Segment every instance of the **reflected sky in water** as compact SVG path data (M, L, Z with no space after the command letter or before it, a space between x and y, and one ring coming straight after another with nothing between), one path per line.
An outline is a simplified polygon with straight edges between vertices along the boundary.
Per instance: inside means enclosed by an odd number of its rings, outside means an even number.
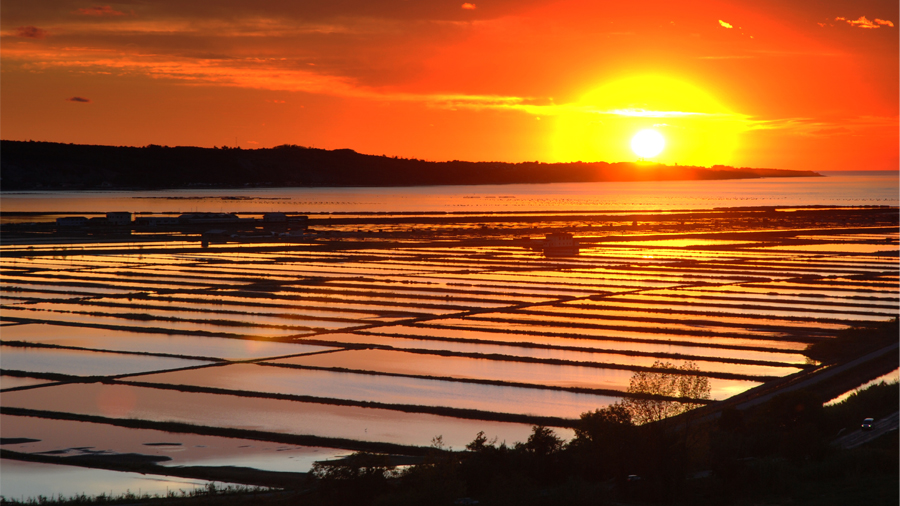
M66 497L83 494L90 495L108 494L120 495L130 491L132 493L164 496L170 491L176 493L181 490L188 492L207 487L208 481L148 475L128 472L120 472L97 469L18 461L7 459L0 459L0 489L4 498L11 500L23 500L41 495L47 497L56 497L61 494ZM217 487L226 485L215 481Z
M500 185L370 188L294 188L144 191L26 192L3 193L3 212L103 212L115 210L135 212L229 212L258 213L275 211L317 213L352 212L509 212L565 210L574 211L705 209L720 207L827 205L844 206L875 205L898 205L898 173L887 171L825 172L821 178L766 178L747 180L525 184Z

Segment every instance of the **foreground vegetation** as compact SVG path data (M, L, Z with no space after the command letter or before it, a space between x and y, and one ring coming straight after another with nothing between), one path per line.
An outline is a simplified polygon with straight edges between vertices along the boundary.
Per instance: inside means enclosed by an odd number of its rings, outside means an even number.
M338 464L317 465L313 473L322 484L312 504L364 504L387 505L428 504L465 504L464 497L482 504L512 505L599 504L743 504L762 503L821 504L898 504L898 442L896 429L859 449L842 450L829 444L838 433L855 430L864 416L882 417L898 411L898 383L874 385L834 406L822 407L822 401L805 391L787 393L749 411L726 410L718 420L706 424L666 421L636 426L632 407L620 404L582 415L575 439L565 445L551 430L536 425L528 441L510 446L486 440L482 433L461 454L442 451L439 439L426 462L399 472L391 470L383 456L360 453Z
M223 486L210 482L204 487L191 490L168 491L165 495L140 493L136 494L130 491L120 494L102 494L95 496L81 494L67 497L61 494L57 496L40 496L21 501L0 496L0 504L19 505L43 505L48 504L71 505L120 505L140 503L145 504L159 503L172 504L178 504L184 502L196 505L204 503L220 503L224 500L234 499L240 502L258 500L272 494L270 490L265 488L228 485Z

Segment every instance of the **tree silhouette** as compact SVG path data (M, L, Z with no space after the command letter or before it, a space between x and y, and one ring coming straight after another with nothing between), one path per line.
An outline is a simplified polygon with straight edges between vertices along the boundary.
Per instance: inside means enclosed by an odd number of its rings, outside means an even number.
M339 460L331 461L315 462L308 476L312 480L317 481L323 494L326 504L347 504L362 505L369 504L379 494L385 491L388 485L388 479L396 475L387 455L364 452L358 452Z
M638 371L632 376L627 392L635 394L663 396L671 399L659 399L635 397L625 399L622 403L630 412L633 423L639 425L662 420L688 411L702 405L692 401L710 399L710 388L708 378L701 375L698 366L693 362L685 362L679 367L669 362L657 361L653 365L651 371Z

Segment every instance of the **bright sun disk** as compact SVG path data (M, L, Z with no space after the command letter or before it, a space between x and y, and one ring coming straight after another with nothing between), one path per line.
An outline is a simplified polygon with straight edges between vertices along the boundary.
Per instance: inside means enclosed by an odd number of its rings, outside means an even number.
M635 134L631 141L631 147L634 153L641 158L653 158L660 154L665 146L665 139L660 133L652 129L644 129Z

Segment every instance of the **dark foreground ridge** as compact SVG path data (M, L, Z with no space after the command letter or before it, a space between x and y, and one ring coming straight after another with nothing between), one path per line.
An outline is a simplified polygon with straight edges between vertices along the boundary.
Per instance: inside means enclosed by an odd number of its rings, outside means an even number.
M0 167L3 190L143 189L198 187L229 188L251 186L282 187L459 185L570 182L748 179L766 177L820 177L817 172L721 166L706 167L627 162L518 163L449 161L441 162L361 154L349 149L328 150L289 145L266 149L171 147L152 145L141 147L102 146L0 140Z

